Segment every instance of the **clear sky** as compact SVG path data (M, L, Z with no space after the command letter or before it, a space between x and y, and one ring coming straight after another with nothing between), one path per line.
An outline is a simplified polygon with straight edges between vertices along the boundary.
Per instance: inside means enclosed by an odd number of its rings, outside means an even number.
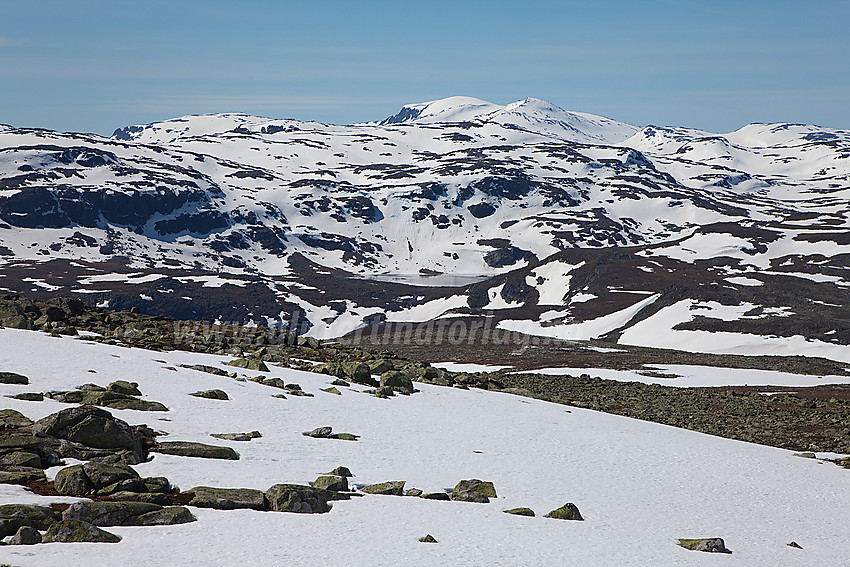
M682 125L725 133L750 122L801 122L850 129L850 0L785 0L509 1L337 2L317 0L282 1L79 0L75 1L0 0L0 123L109 134L117 127L200 113L237 111L279 118L287 117L342 123L376 120L394 113L402 104L464 94L503 104L529 97L543 98L566 109L600 114L632 124Z

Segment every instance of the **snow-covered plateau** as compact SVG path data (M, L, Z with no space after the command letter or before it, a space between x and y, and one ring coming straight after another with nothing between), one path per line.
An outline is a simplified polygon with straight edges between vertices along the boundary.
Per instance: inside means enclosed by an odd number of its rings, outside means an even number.
M0 394L11 395L26 390L69 390L88 382L103 385L119 379L137 382L143 399L165 403L169 412L109 410L130 424L144 423L163 434L159 440L195 441L230 446L240 454L240 460L215 460L159 454L134 468L143 476L164 476L185 490L198 485L266 490L275 483L306 483L340 465L351 468L353 485L405 479L407 487L437 493L471 477L493 482L498 497L479 503L368 494L335 503L327 514L191 508L198 521L170 526L103 528L123 538L119 543L59 543L0 547L0 562L23 567L82 565L402 565L701 565L847 565L850 518L848 471L822 460L800 458L787 451L503 393L417 384L420 392L383 400L362 392L361 386L339 387L341 395L323 392L331 377L272 366L268 375L299 384L314 397L273 398L275 388L178 366L200 364L221 368L229 357L175 351L157 352L109 345L24 330L0 329L0 370L28 375L31 386L0 384ZM35 495L18 486L0 485L0 503L34 504L69 503L78 498ZM71 406L49 399L39 402L4 398L3 405L36 420ZM722 556L677 547L679 538L723 538L730 553ZM361 436L357 442L306 437L301 432L325 425ZM569 501L579 508L584 522L542 517ZM261 431L262 437L245 442L212 439L210 433ZM201 399L188 394L214 388L225 390L230 400ZM503 509L530 507L537 517L504 514ZM429 533L437 544L417 541ZM258 372L238 369L241 378ZM51 478L61 467L47 470Z

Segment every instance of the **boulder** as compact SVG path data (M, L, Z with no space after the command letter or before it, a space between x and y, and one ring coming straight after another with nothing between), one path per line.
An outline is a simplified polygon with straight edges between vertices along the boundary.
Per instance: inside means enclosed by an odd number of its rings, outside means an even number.
M572 503L566 503L566 504L557 509L551 511L543 517L565 520L569 520L584 521L576 505Z
M192 396L209 399L222 400L229 400L227 393L222 390L218 389L210 389L212 390L200 391L189 394Z
M44 394L39 392L26 392L10 396L9 397L20 400L25 401L31 401L40 402L44 400Z
M22 451L14 451L0 456L0 466L4 465L37 468L42 468L42 462L40 457L37 453Z
M167 506L171 504L171 501L166 494L157 492L146 493L140 492L120 491L109 494L109 499L113 501L124 501L141 502L163 506Z
M179 506L167 507L130 518L125 525L142 526L175 525L189 523L198 520L187 508Z
M450 496L451 500L484 503L488 503L490 498L495 498L497 496L492 482L484 481L477 479L461 480L454 488Z
M29 526L21 526L9 542L9 545L33 545L42 543L42 537L38 530Z
M133 396L141 396L142 394L138 387L138 383L134 382L130 382L123 380L119 380L108 384L107 390L115 393Z
M422 498L433 500L449 501L450 497L448 493L444 492L434 492L432 493L425 493L419 496Z
M12 504L0 505L0 521L5 521L6 527L13 527L12 534L16 532L19 527L24 526L29 526L39 530L45 530L51 525L59 519L59 514L48 507L32 505Z
M524 507L515 508L504 510L503 512L508 514L524 516L530 517L534 517L535 513L530 508Z
M84 472L83 465L79 464L63 468L57 472L54 481L54 488L60 495L79 496L90 494L95 490L93 485Z
M367 364L362 363L352 367L350 374L350 379L354 382L362 385L373 386L377 386L378 382L372 377L373 369Z
M328 388L319 389L322 391L330 394L341 395L341 392L335 387L332 386Z
M0 431L11 429L17 429L32 426L34 422L16 410L10 409L0 410Z
M230 447L216 446L193 442L185 442L176 441L172 442L158 442L150 451L163 454L191 457L216 459L239 460L239 454Z
M395 391L401 393L413 393L414 389L411 377L408 372L391 370L381 374L380 387L384 388L386 387L391 388Z
M48 416L36 422L33 426L34 435L42 435L66 439L88 447L103 449L127 450L133 455L137 462L144 462L146 454L139 434L125 422L113 416L108 411L90 406L81 406L67 409Z
M360 488L361 491L369 494L392 495L402 496L404 493L404 486L406 481L390 481L386 482L367 485Z
M39 468L6 465L0 466L0 484L10 484L25 485L33 481L42 481L46 480L46 476L43 470Z
M226 440L237 441L249 441L253 439L263 437L258 431L252 431L245 433L217 433L209 434L213 437Z
M357 441L360 436L355 434L347 433L336 433L335 434L331 434L327 437L333 439L351 441Z
M698 538L696 539L679 539L677 545L686 549L694 551L698 551L714 553L732 553L725 546L725 541L721 538Z
M29 384L29 380L26 376L11 372L0 372L0 384L8 384L25 385Z
M186 364L180 364L179 367L186 368L208 373L220 376L228 376L229 374L226 370L216 367L207 365L199 364L190 365Z
M332 427L328 426L322 426L308 432L301 433L305 436L316 438L328 438L332 431Z
M346 467L342 466L339 466L326 474L334 476L348 477L352 477L353 475L350 470Z
M77 520L100 526L116 526L137 525L132 518L163 509L160 505L142 502L130 501L80 501L72 504L62 513L63 520Z
M314 487L326 490L347 492L349 489L348 483L346 477L329 475L322 475L324 476L319 476L313 484Z
M266 491L265 496L272 510L283 512L306 513L325 513L330 511L331 507L323 491L307 486L288 484L275 484Z
M252 370L260 371L264 372L268 372L269 370L265 363L263 361L254 359L239 358L228 362L227 365Z
M264 493L259 490L239 488L218 488L199 486L188 491L195 494L188 504L190 506L223 510L244 509L265 510L265 504Z
M120 537L103 530L92 524L74 519L70 519L57 522L48 528L43 540L46 543L57 542L93 542L116 543L121 541Z

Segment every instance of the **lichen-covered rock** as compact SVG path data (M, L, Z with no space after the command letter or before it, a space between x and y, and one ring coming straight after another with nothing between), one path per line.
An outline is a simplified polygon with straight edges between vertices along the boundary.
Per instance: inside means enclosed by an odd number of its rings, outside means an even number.
M419 497L425 499L434 500L449 501L450 497L448 493L444 492L433 492L431 493L424 493Z
M326 474L334 476L348 477L352 477L353 475L350 470L346 467L342 466L339 466L334 469Z
M405 490L403 495L405 496L416 497L421 497L424 492L423 490L415 488L411 488L406 490Z
M54 488L60 495L81 496L94 492L94 486L88 478L84 471L82 463L63 468L57 472L54 481Z
M227 365L252 370L266 372L270 371L263 361L254 359L239 358L228 362Z
M216 446L193 442L186 442L175 441L171 442L159 442L150 450L157 453L190 457L232 460L239 460L239 454L230 447Z
M412 393L414 389L410 374L404 371L391 370L381 374L380 387L384 388L388 387L399 393Z
M559 508L558 508L547 513L544 517L565 520L569 520L584 521L576 505L572 503L567 503Z
M341 491L345 492L349 490L348 483L346 477L328 475L324 475L319 477L314 481L313 486L316 488L333 491Z
M81 406L67 409L48 416L36 422L33 426L33 432L37 435L41 435L66 439L89 447L101 449L129 450L139 462L143 462L145 458L145 450L139 434L125 422L113 416L107 411L100 408L89 406Z
M10 429L17 429L32 426L34 422L16 410L10 409L0 410L0 430L4 431Z
M26 392L10 396L9 397L20 400L25 401L31 401L40 402L44 400L44 394L39 392Z
M333 433L329 435L328 434L328 438L333 439L351 441L357 441L360 436L355 434L347 433Z
M262 437L259 431L253 431L245 433L216 433L210 434L210 436L221 439L235 441L249 441L253 439Z
M341 395L341 392L335 387L332 386L328 388L319 389L322 391L328 393L337 395Z
M121 380L117 380L117 381L110 383L107 388L108 391L131 396L141 396L142 394L138 387L138 383Z
M226 370L222 369L212 366L200 364L188 365L190 364L180 364L179 367L186 368L208 373L220 376L228 376L229 374Z
M451 494L451 500L482 503L488 503L490 498L497 497L493 483L476 479L470 479L468 480L461 480L454 488Z
M392 495L402 496L404 493L404 486L406 481L390 481L386 482L366 485L360 488L361 491L369 494Z
M310 431L301 433L305 436L316 438L327 438L332 432L332 427L328 426L322 426Z
M432 536L432 535L428 534L427 535L422 537L417 541L424 543L438 543L436 539Z
M82 465L85 474L97 492L102 493L109 487L116 487L112 491L123 490L127 490L129 486L138 487L143 485L140 477L137 472L128 465L121 463L114 464L99 462L89 462ZM133 481L132 484L127 484L124 488L115 485L120 485L126 481Z
M14 504L8 504L6 505L0 505L0 520L6 521L6 526L14 526L14 534L20 526L30 526L39 530L46 530L48 527L59 519L58 513L48 507L32 505Z
M210 390L201 391L190 393L191 396L203 398L207 399L222 400L229 400L229 396L223 390L217 389L212 389Z
M28 526L21 526L9 541L9 545L34 545L42 542L41 534L35 528Z
M331 507L323 491L307 486L288 484L275 484L266 491L265 496L272 510L283 512L306 513L325 513L330 511Z
M0 384L29 385L29 380L26 376L11 372L7 372L3 371L5 372L0 372Z
M0 484L13 484L24 485L34 481L41 481L46 480L45 472L40 468L6 465L2 465L0 468Z
M179 506L165 507L164 508L129 518L124 525L144 526L175 525L189 523L198 520L187 508Z
M188 491L195 494L188 504L190 506L223 510L244 509L265 510L265 504L264 493L259 490L239 488L218 488L203 486L199 486Z
M62 513L63 520L74 519L100 526L114 526L137 525L131 518L162 509L160 505L142 502L130 501L107 502L103 501L80 501L72 504Z
M503 512L508 514L532 517L536 516L532 509L525 507L519 507L505 510Z
M698 551L714 553L731 553L725 546L725 541L721 538L697 538L695 539L679 539L677 545L686 549L694 551Z
M18 466L34 468L42 468L42 462L40 457L37 453L22 451L14 451L0 456L0 465Z
M74 519L67 519L55 523L48 529L43 539L44 543L59 542L90 542L117 543L121 541L120 537L101 529L93 524Z
M169 498L166 494L157 492L146 493L126 491L119 491L109 495L109 498L113 501L127 501L140 502L159 505L160 506L168 506L171 502Z

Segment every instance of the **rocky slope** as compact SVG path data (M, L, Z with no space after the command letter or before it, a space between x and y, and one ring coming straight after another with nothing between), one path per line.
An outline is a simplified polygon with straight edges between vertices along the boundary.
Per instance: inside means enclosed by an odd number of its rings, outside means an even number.
M4 288L41 296L74 294L88 302L186 318L261 323L294 328L319 336L338 336L372 322L425 321L442 316L491 317L503 328L565 338L603 338L630 343L688 348L707 332L727 340L701 348L726 351L753 340L766 351L801 351L812 346L843 360L850 337L848 312L850 132L792 124L756 124L722 135L681 128L637 127L527 99L504 107L465 97L408 105L382 122L342 126L232 114L188 117L116 130L112 138L11 127L0 128L0 255Z

